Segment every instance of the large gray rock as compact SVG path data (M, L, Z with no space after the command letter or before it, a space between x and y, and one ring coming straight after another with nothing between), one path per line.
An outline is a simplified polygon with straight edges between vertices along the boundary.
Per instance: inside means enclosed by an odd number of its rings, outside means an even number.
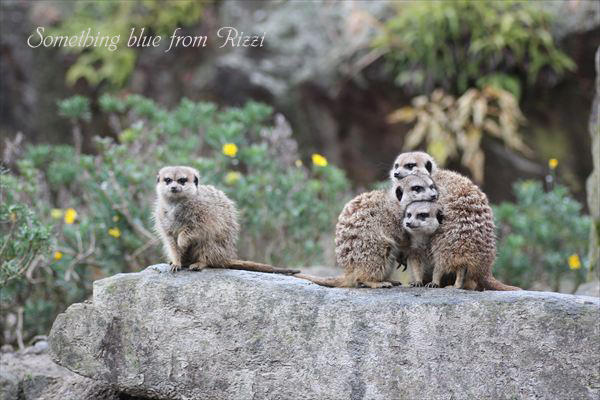
M151 267L140 273L121 274L95 282L93 303L75 304L57 318L50 334L50 346L56 362L82 375L106 380L128 394L173 399L432 399L516 398L597 399L600 394L600 351L599 298L535 292L473 292L451 289L398 288L390 289L327 289L293 277L226 270L206 270L202 272L165 273L167 265Z

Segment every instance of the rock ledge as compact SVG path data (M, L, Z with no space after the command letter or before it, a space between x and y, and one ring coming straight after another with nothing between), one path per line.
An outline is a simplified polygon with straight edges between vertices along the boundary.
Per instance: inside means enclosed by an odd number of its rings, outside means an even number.
M395 288L391 289L327 289L292 277L227 270L207 270L200 272L164 273L166 265L158 265L139 273L121 274L95 282L93 302L76 304L57 317L49 339L54 361L81 375L106 381L130 395L170 399L208 398L213 399L381 399L560 398L597 399L600 394L600 299L589 297L537 292L470 292L452 289Z

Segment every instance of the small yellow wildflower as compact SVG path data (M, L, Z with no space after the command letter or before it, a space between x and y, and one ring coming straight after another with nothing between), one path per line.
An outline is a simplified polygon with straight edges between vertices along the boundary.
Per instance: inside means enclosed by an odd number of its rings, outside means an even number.
M54 254L54 260L58 261L62 259L63 255L63 253L59 251L55 251Z
M555 158L550 158L548 162L549 168L553 170L556 169L559 163L557 159Z
M229 171L225 176L225 178L224 179L226 184L231 185L235 184L241 177L241 175L239 172L235 171Z
M227 143L223 145L222 151L224 155L231 157L235 157L238 151L238 148L236 144L232 143Z
M117 228L119 227L109 228L108 233L109 235L115 238L119 238L121 236L121 232L119 228Z
M116 215L112 217L113 222L118 222L120 219L121 218L117 215Z
M570 256L568 260L569 268L572 270L577 270L581 268L581 262L579 257L578 254L574 254Z
M50 214L53 219L61 219L63 216L64 212L62 209L58 209L54 208L56 209L52 209Z
M17 218L17 217L16 213L12 212L11 212L9 216L11 222L16 222Z
M71 208L70 208L68 209L67 209L64 215L64 222L67 224L73 224L75 221L77 217L77 212L75 209Z
M299 159L295 161L295 166L299 168L302 167L303 163L300 159Z
M324 167L328 165L327 159L323 156L317 153L314 153L312 156L312 160L313 164L317 166Z

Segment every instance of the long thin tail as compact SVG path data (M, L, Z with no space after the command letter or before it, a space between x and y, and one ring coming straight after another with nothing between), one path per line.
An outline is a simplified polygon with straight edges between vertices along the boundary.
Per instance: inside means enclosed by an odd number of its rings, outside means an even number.
M344 276L326 278L318 277L301 273L296 273L298 274L294 274L294 277L310 281L319 285L329 287L342 287L346 286L346 280Z
M261 272L268 273L276 273L290 275L296 274L300 272L299 270L288 269L284 268L280 268L267 264L250 261L236 259L232 259L227 262L224 268L242 270Z
M483 290L487 290L510 291L517 291L522 290L521 288L504 284L498 280L494 277L490 275L489 277L485 278L479 283Z

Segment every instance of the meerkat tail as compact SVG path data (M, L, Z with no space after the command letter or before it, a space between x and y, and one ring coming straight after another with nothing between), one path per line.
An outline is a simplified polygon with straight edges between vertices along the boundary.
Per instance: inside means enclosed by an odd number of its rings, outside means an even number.
M267 264L250 261L235 259L233 259L228 261L223 267L229 269L233 269L251 271L267 273L277 273L282 274L291 275L301 272L298 270L288 269L275 267L271 265Z
M504 284L492 276L488 276L490 277L485 278L480 282L480 286L485 290L510 291L517 291L522 290L521 288Z
M344 276L326 278L318 277L301 273L297 273L299 274L294 274L294 277L310 281L314 283L322 286L331 287L342 287L346 286L346 277Z

